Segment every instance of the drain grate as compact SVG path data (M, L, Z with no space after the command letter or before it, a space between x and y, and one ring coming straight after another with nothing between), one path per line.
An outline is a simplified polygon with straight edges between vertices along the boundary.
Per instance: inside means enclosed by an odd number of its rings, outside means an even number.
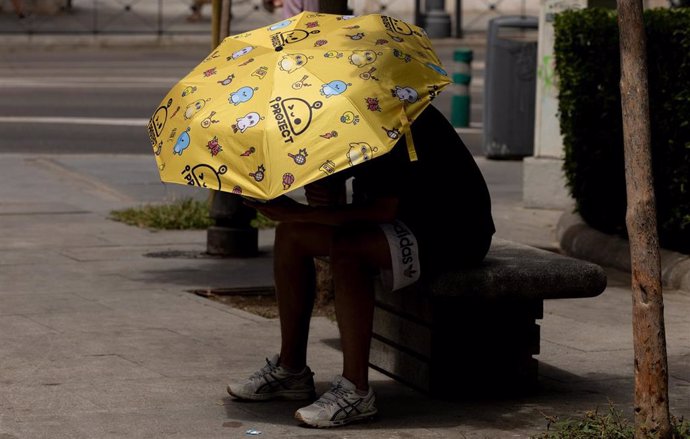
M203 297L226 296L275 296L275 288L272 286L250 286L248 287L213 288L205 289L199 289L191 290L191 292L199 296Z
M212 255L208 253L204 252L195 251L173 250L167 250L165 251L151 252L143 254L145 257L160 258L169 259L173 258L184 259L223 259L223 256Z

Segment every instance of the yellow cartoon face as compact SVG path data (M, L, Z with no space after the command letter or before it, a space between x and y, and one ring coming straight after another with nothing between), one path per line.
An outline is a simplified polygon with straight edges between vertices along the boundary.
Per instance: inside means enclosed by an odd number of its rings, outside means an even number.
M370 146L367 142L357 142L355 143L349 143L350 148L346 154L350 165L352 166L369 160L373 157L378 148Z
M377 53L371 50L355 50L349 57L350 63L358 67L363 67L367 65L371 64L376 61L377 57Z
M205 106L206 101L202 99L200 99L187 106L185 110L184 117L185 119L189 119L192 117L198 112Z
M401 20L391 17L386 16L382 16L381 18L385 27L391 32L403 35L412 35L413 32L411 27L405 22Z
M282 59L279 61L278 65L281 70L291 73L302 67L307 63L308 59L307 55L297 53L293 54L284 55Z

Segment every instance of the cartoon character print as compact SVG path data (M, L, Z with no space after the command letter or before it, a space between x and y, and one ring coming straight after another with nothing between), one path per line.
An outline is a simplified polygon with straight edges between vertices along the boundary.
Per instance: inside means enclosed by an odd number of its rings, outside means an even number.
M356 115L354 112L350 111L346 111L341 115L340 120L342 123L349 124L357 125L360 121L359 115Z
M257 125L264 117L260 116L257 112L250 112L244 116L237 119L237 123L231 125L234 133L240 132L243 133L248 129Z
M271 42L273 46L276 50L282 50L283 47L290 44L293 44L306 39L311 35L320 33L320 30L317 29L309 31L302 29L295 29L290 31L281 32L271 35Z
M295 181L295 176L291 173L285 173L282 178L283 189L285 190L289 190L292 185Z
M429 62L425 64L427 65L426 66L439 73L445 76L448 76L447 72L441 67L433 63Z
M220 56L218 50L214 50L209 56L204 59L204 62L207 62Z
M255 90L258 90L258 87L253 88L248 86L244 86L229 95L228 101L236 106L242 103L247 102L253 98Z
M351 35L345 35L353 41L357 41L362 40L365 36L365 34L361 32L358 32L358 33Z
M392 96L397 98L401 101L409 103L414 103L419 99L419 95L417 91L411 87L407 86L405 87L401 87L396 85L394 89L391 89Z
M198 164L193 167L187 164L181 173L186 181L188 185L205 188L221 190L221 183L220 176L227 172L227 165L221 165L217 171L211 166L206 164Z
M392 17L386 16L381 16L381 19L385 28L390 32L402 35L408 36L413 34L413 31L410 25L403 21Z
M256 148L252 146L243 152L240 156L245 157L247 157L256 152Z
M336 172L336 167L335 163L331 160L326 160L319 168L319 170L323 172L327 175L330 175Z
M215 75L217 72L217 67L213 67L213 68L207 70L203 72L204 77L209 77Z
M401 133L397 128L388 129L383 126L382 127L382 128L386 133L389 138L393 140L396 140L400 137Z
M255 59L254 58L250 58L248 59L244 62L241 64L238 65L240 66L245 66L255 61Z
M382 110L378 98L370 97L366 97L365 100L368 110L373 111L377 111L381 112Z
M327 40L321 39L319 40L318 40L314 43L314 47L320 47L325 45L329 42Z
M185 131L180 134L173 148L173 155L181 155L189 146L191 142L191 138L190 133L191 129L189 126Z
M334 80L330 82L325 84L321 88L320 93L327 98L334 96L339 95L343 93L347 90L348 86L353 85L350 83L346 83L341 80Z
M215 111L211 111L211 113L205 118L200 122L200 124L203 128L207 128L211 126L211 124L217 123L221 122L219 120L213 119L216 113Z
M265 66L261 66L252 73L251 76L256 77L260 79L264 79L268 72L268 67Z
M184 89L183 90L181 96L184 97L185 97L192 94L196 92L197 88L196 86L189 86Z
M368 71L360 73L359 77L364 80L368 80L372 79L376 81L380 80L375 76L372 74L377 70L376 67L371 67Z
M312 84L306 82L309 76L307 75L303 75L303 77L299 80L293 83L291 86L293 89L298 90L302 89L304 87L308 87L312 85Z
M306 159L308 155L306 148L302 148L298 150L297 154L288 153L287 155L291 158L292 158L296 165L303 165L306 163Z
M247 174L251 177L257 182L261 182L265 177L265 168L263 164L262 164L258 166L257 171Z
M290 25L293 21L292 19L287 19L285 20L284 20L274 24L267 28L268 31L273 31L277 30L282 29Z
M293 143L295 140L293 136L298 136L305 132L310 126L315 110L322 108L324 102L318 101L310 102L301 98L284 98L278 96L269 102L273 117L285 143Z
M200 99L192 103L187 106L184 113L184 119L186 120L190 119L197 113L203 109L206 104L210 99Z
M234 79L235 75L234 74L230 74L224 79L216 82L224 86L231 84Z
M337 59L342 57L343 55L343 53L333 50L332 50L324 53L324 57L330 59Z
M350 166L353 166L362 163L371 159L374 157L374 153L378 151L378 147L373 147L365 142L356 142L349 144L350 148L346 154Z
M403 52L397 49L393 49L393 55L397 58L402 60L406 63L407 63L411 62L412 58L410 55Z
M364 67L375 62L378 56L382 55L382 52L376 52L372 50L354 50L348 58L349 62L359 68Z
M231 56L226 58L226 60L230 61L231 60L235 60L250 53L254 48L254 46L247 46L233 53L232 54Z
M429 93L429 97L431 101L432 100L440 93L440 87L439 89L438 85L430 85L432 86L427 86L427 89Z
M160 106L154 113L149 121L148 126L149 137L152 144L154 147L156 145L158 137L162 134L163 128L164 128L168 118L168 110L172 104L173 100L174 99L170 98L165 105Z
M298 69L304 67L308 61L314 57L307 57L306 55L298 53L292 54L284 55L281 59L278 64L279 69L288 73L292 73Z
M217 136L215 136L210 140L208 141L207 146L207 147L210 151L212 157L214 157L218 155L223 150L221 145L219 144Z

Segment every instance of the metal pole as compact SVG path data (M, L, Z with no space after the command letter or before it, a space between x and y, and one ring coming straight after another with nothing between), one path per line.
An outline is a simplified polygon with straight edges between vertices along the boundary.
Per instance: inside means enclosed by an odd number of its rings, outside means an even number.
M455 11L455 38L463 38L462 17L462 0L456 0Z
M469 49L460 48L455 50L453 57L454 62L453 83L453 94L451 102L451 122L454 127L468 127L470 120L470 93L471 71L471 62L473 58L473 52Z
M216 224L207 229L207 254L234 257L244 257L255 256L258 252L258 229L251 227L250 221L256 217L256 211L244 205L240 196L231 193L218 191L211 191L211 206L209 214ZM213 48L217 47L223 39L229 36L230 29L231 5L230 0L213 0L212 36Z
M445 0L426 0L426 7L427 11L424 22L424 28L430 38L445 38L451 36L451 24L450 15L445 10Z

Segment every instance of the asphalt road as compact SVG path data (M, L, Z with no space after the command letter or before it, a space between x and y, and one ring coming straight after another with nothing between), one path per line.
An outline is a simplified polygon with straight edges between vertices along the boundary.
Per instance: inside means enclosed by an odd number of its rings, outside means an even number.
M122 48L70 50L65 49L46 51L0 53L0 128L3 134L0 138L0 152L83 153L151 153L146 127L148 119L170 87L208 54L208 48L200 45L182 48Z
M5 51L0 53L0 152L65 153L120 153L151 154L151 149L146 128L147 121L169 89L209 54L211 47L201 44L172 47L113 47L105 49L96 47L26 51ZM483 62L479 53L473 66L472 107L471 121L475 124L481 123L482 75ZM435 99L434 104L450 118L451 93L443 92ZM442 46L437 48L440 57L451 64L454 46ZM480 153L476 133L467 133L466 141L474 153ZM451 71L452 65L446 65L447 69Z

